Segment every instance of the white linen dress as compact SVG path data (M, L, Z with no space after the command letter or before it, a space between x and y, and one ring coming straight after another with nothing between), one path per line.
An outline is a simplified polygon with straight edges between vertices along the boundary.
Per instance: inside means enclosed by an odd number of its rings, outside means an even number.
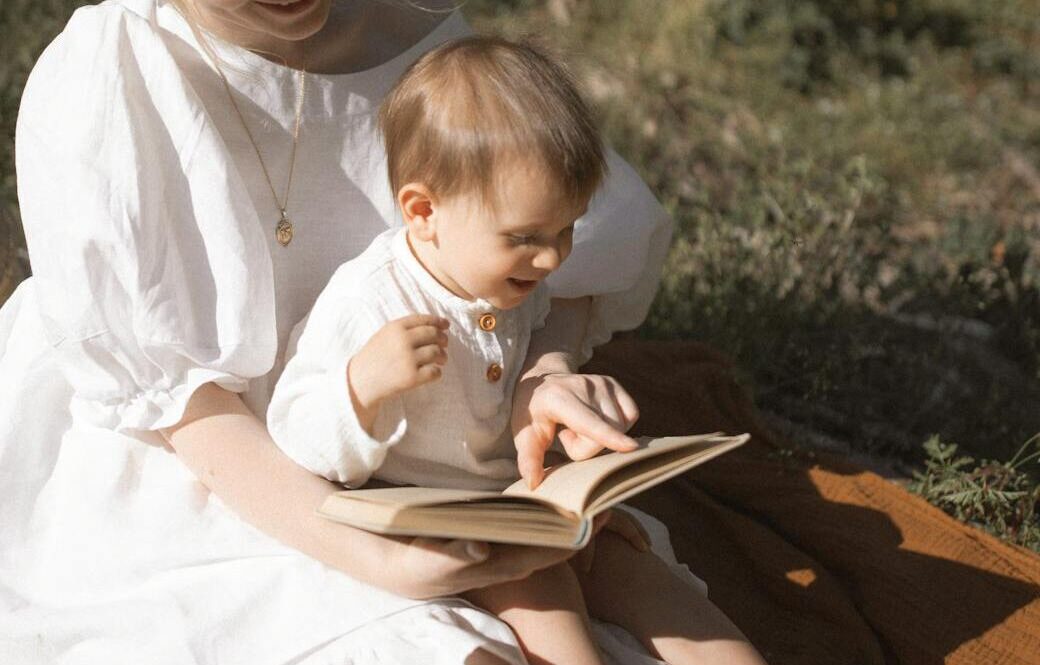
M439 42L469 32L462 17L452 14L417 45L381 66L354 74L309 77L289 210L297 235L287 248L275 243L277 211L251 145L212 66L204 59L185 22L164 0L117 0L80 10L41 57L25 89L17 130L18 189L33 273L0 310L0 663L110 664L460 664L478 647L524 662L506 625L458 599L410 600L375 589L294 551L246 524L204 488L165 445L156 430L177 423L193 390L209 381L238 392L262 420L292 325L301 319L338 265L361 252L377 234L397 224L374 118L380 100L408 63ZM574 253L550 283L555 296L595 295L595 306L585 350L644 319L670 237L670 221L631 168L611 153L609 180L577 227ZM287 172L300 76L241 49L217 45L229 79L279 192ZM597 637L616 663L653 663L622 630L597 623ZM660 555L671 555L664 530L651 532Z

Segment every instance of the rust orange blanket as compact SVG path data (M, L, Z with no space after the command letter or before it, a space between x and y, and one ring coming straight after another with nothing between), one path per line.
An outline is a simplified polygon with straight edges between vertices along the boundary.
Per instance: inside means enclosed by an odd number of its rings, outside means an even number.
M708 582L711 597L774 665L870 664L891 663L919 664L1008 665L1040 663L1040 557L960 523L895 484L842 459L818 453L811 456L778 454L792 447L762 426L749 399L732 379L730 362L714 350L698 343L619 340L599 349L585 371L615 375L638 401L642 414L636 433L662 435L717 430L753 433L752 443L637 498L633 504L659 517L669 525L678 557Z

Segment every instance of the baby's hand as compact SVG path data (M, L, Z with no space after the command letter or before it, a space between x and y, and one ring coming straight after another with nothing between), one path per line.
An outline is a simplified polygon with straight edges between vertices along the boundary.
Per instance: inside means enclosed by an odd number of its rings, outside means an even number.
M368 428L365 415L371 412L373 420L380 403L384 400L439 378L441 374L440 366L446 362L447 330L449 323L446 319L431 315L412 315L389 322L375 334L350 361L347 372L347 379L354 405L363 424Z
M638 448L638 442L625 434L639 418L639 411L633 399L613 377L598 375L549 373L524 377L517 383L511 425L518 457L519 471L530 489L537 487L544 475L544 457L559 429L558 437L569 458L573 460L589 459L605 448L624 453Z

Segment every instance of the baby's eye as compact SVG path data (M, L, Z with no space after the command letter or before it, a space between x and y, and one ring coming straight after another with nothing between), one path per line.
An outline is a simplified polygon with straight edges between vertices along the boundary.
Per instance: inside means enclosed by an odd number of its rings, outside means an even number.
M528 245L533 243L536 239L536 236L529 234L510 234L509 237L510 243L516 246Z

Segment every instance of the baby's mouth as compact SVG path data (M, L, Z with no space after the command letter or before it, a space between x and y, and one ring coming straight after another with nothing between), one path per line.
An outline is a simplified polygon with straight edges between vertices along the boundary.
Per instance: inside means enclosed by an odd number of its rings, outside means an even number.
M508 278L508 282L520 291L530 291L538 284L537 280L523 280L515 278Z

